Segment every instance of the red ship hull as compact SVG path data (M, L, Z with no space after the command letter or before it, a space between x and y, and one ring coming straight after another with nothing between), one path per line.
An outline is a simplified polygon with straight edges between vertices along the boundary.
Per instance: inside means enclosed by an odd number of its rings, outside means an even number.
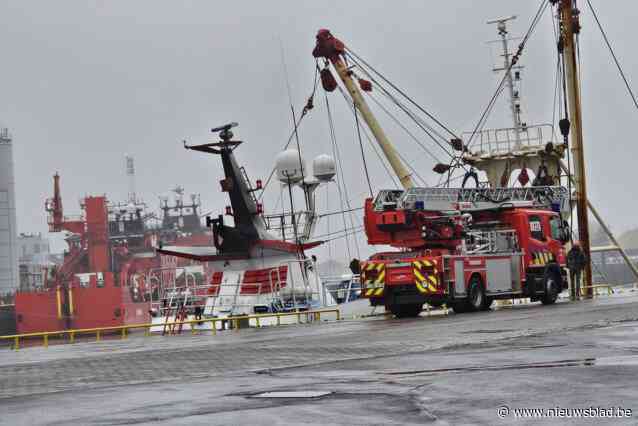
M108 272L103 274L103 280L98 281L96 276L91 276L88 283L81 285L76 281L68 288L61 287L34 292L18 292L15 299L17 331L23 333L116 326L150 322L150 303L144 300L140 291L129 286L115 285L113 274Z

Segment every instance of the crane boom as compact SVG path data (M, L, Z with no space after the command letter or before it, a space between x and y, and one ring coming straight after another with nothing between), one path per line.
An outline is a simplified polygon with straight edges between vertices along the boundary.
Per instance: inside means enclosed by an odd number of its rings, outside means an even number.
M357 86L352 77L352 73L346 65L342 57L345 51L345 45L331 34L329 30L325 29L320 29L317 35L317 43L313 51L313 56L317 58L321 57L330 61L352 98L355 108L360 112L363 119L365 121L402 185L404 189L409 189L415 186L412 180L411 175L401 160L394 146L390 141L374 115L371 111L364 98L359 87Z

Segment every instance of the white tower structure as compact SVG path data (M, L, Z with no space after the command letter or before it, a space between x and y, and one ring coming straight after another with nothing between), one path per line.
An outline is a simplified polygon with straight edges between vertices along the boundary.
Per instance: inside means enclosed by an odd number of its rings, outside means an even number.
M17 250L17 232L15 198L15 186L12 147L12 140L7 128L4 128L0 130L0 294L4 294L12 292L18 287L19 280Z
M522 66L515 64L512 67L512 58L514 54L509 48L509 43L507 26L507 22L516 19L516 15L497 19L486 22L488 24L496 24L502 47L502 57L503 63L502 67L495 66L493 71L499 73L505 71L505 75L509 98L509 105L512 116L515 141L515 149L520 149L521 145L521 132L524 126L521 119L520 89L514 87L520 84L520 72Z

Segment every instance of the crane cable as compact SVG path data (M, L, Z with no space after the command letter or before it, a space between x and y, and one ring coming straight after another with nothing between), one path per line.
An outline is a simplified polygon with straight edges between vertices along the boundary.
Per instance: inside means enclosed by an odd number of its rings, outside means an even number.
M363 165L364 170L366 179L370 194L370 197L373 197L373 192L369 174L366 160L363 146L363 142L361 136L361 132L358 114L356 107L353 108L356 125L358 139Z
M427 182L406 159L398 150L396 154L410 171L412 175L419 179L421 183L427 186ZM365 131L364 127L364 134L377 155L377 156L388 173L394 185L399 186L396 182L392 174L382 160L380 155L376 149L374 144L371 139L370 135ZM341 87L338 87L350 108L354 110L354 105L348 101L348 97L347 96Z
M598 17L592 5L590 0L586 0L599 29L608 48L618 70L622 79L631 98L636 108L638 109L638 101L635 96L632 89L615 53Z
M407 115L450 157L454 159L454 155L450 152L447 149L441 142L434 137L433 133L448 145L450 142L429 126L421 122L412 112L395 97L369 73L354 59L350 56L350 60L380 89L382 93ZM388 81L385 78L381 77L384 81ZM393 83L387 83L394 87L397 87L391 84ZM411 99L407 98L412 102Z
M391 82L389 80L357 54L347 47L345 47L346 51L348 55L355 58L365 65L373 72L400 94L409 102L417 108L431 119L451 136L455 138L459 137L453 132L439 120L421 106L411 98L403 91Z
M402 123L377 99L372 94L368 94L368 95L378 107L384 111L397 125L403 129L408 136L416 143L435 161L440 163L442 161L430 150Z
M332 147L333 155L338 162L340 167L341 173L337 179L337 186L342 212L342 220L344 229L348 228L346 220L343 197L342 188L340 183L343 183L343 171L341 167L341 162L337 147L335 130L334 129L334 123L333 119L327 94L327 93L324 89L324 94L328 119L329 122L330 136ZM349 239L346 237L346 246L348 257L352 258L350 247ZM351 217L351 223L354 228L354 224ZM345 192L345 183L343 189Z
M383 160L382 156L377 150L369 135L366 131L364 126L363 133L368 143L372 149L385 171L393 185L397 186L400 185L396 182L394 174L390 171L387 165ZM348 106L352 111L354 108L351 102L349 97L348 97L340 86L337 86L345 101Z

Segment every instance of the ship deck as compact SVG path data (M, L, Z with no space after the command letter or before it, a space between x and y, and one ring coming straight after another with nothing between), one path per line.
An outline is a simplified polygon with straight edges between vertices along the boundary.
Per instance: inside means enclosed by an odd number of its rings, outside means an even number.
M196 425L261 424L338 424L357 425L380 424L511 424L514 417L499 418L496 411L502 404L514 408L553 408L620 407L634 409L632 419L570 419L565 424L635 424L638 411L638 292L629 293L574 303L561 302L553 306L518 305L489 312L399 320L383 318L224 332L213 335L154 337L132 336L128 339L0 351L0 424L173 424ZM304 392L296 395L259 395L260 392ZM555 424L555 419L530 419L535 424Z

